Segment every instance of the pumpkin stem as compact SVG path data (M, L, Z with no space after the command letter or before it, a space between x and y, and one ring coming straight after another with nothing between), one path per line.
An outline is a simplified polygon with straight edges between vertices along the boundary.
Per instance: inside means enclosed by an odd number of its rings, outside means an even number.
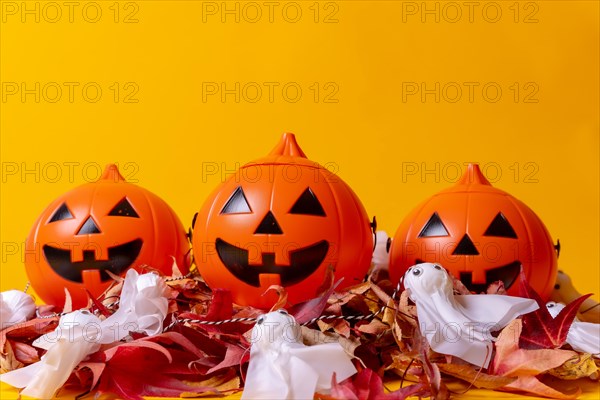
M110 180L114 182L125 181L124 177L121 175L116 164L107 164L105 168L104 172L100 179L101 180Z
M491 184L486 178L483 174L478 164L476 163L469 163L465 172L461 178L457 183L459 185L469 185L476 184L487 185L491 186Z
M277 145L269 154L271 156L284 156L297 157L308 158L299 146L293 133L287 133L287 132L282 135L282 137L280 141Z

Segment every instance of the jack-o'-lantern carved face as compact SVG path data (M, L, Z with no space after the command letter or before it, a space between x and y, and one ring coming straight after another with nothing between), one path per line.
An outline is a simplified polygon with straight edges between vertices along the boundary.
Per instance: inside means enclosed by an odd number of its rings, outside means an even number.
M221 238L217 238L215 243L218 256L225 267L237 278L249 285L259 288L261 275L273 274L278 276L281 286L290 286L300 282L312 275L324 261L330 246L328 240L321 240L303 247L296 248L295 244L289 247L287 265L277 265L275 261L275 252L263 252L261 261L257 263L255 261L250 269L250 251L229 243ZM327 217L323 208L311 189L307 188L288 211L289 214L323 217ZM220 215L253 213L241 186L238 186L221 211ZM273 212L270 209L260 221L252 234L256 235L284 235L283 231ZM327 221L322 218L315 218L313 222L314 226L327 225ZM314 237L323 231L316 228ZM293 221L296 225L303 222L299 221Z
M267 308L273 304L274 297L261 295L273 284L286 287L290 301L294 303L314 297L316 290L323 284L329 264L335 271L335 280L344 277L343 286L359 283L368 271L373 246L368 217L357 197L341 179L317 164L308 160L297 144L292 134L287 134L268 157L245 165L211 195L197 216L193 232L193 245L196 262L203 277L210 286L230 289L237 304Z
M94 296L100 295L112 281L108 273L123 275L130 268L137 268L146 265L170 275L173 257L183 270L187 270L185 255L188 249L184 228L171 208L157 196L138 186L125 182L115 165L109 165L100 180L80 186L62 196L51 204L38 219L27 240L25 266L33 288L48 304L62 305L64 301L64 288L68 289L73 299L74 307L84 307L87 303L86 289Z
M456 185L433 196L408 215L401 224L392 242L390 272L393 279L399 279L411 265L426 262L439 263L474 292L485 291L488 285L496 281L502 281L510 294L517 294L521 265L529 282L544 297L549 295L557 273L557 256L549 233L537 215L523 203L507 193L491 186L476 164L472 164Z

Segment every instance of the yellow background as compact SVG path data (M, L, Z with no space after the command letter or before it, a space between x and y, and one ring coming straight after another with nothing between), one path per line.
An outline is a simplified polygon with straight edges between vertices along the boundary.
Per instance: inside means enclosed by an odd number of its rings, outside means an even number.
M599 2L595 1L556 1L440 2L364 1L251 3L247 2L145 1L76 1L74 6L42 1L1 1L0 77L2 88L0 123L2 172L0 228L2 250L0 290L25 287L26 281L20 249L35 220L47 204L67 190L98 177L98 167L110 162L120 163L125 176L163 197L176 211L186 226L212 189L237 166L268 153L284 131L294 132L307 155L337 172L358 194L370 215L377 215L380 228L392 235L403 217L419 202L456 181L456 167L470 161L480 162L495 185L525 202L541 217L554 239L560 238L563 247L558 266L572 277L580 293L600 292L599 227ZM239 91L221 98L221 86L234 91L238 82ZM421 97L423 87L434 91ZM298 86L303 94L295 100ZM103 94L95 99L98 86ZM503 94L495 99L498 86Z

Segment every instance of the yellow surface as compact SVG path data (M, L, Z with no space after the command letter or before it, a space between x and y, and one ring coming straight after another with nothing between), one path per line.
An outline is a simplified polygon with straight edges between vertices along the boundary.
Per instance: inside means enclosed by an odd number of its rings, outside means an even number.
M377 215L380 227L392 235L402 218L420 201L452 183L465 162L477 160L497 187L508 191L533 208L564 247L558 265L572 276L578 291L600 293L599 242L599 2L591 1L414 2L410 1L265 2L139 1L57 2L1 0L0 4L1 156L0 234L1 250L0 289L23 288L27 281L22 264L24 240L37 216L49 202L72 187L97 178L101 165L118 161L125 176L165 198L187 226L209 192L239 165L266 154L275 144L283 131L294 131L308 156L337 172L358 193L370 215Z
M504 399L513 398L517 397L522 400L535 399L540 399L537 397L522 395L517 395L506 392L492 391L472 388L467 391L467 387L463 384L458 382L454 382L448 386L452 394L452 398L468 400L472 400L481 398ZM596 382L586 379L575 382L568 382L564 389L565 392L573 392L576 387L580 387L583 393L579 398L581 400L597 400L600 396L600 385ZM18 391L10 386L0 382L0 395L2 400L18 400ZM399 381L386 382L386 387L390 390L395 390L399 388ZM62 393L59 399L67 399L75 396L80 393L68 392ZM236 400L241 397L241 392L226 398ZM162 398L146 398L149 400L156 399L160 400ZM23 400L30 399L27 397L22 397ZM404 386L409 385L405 382Z

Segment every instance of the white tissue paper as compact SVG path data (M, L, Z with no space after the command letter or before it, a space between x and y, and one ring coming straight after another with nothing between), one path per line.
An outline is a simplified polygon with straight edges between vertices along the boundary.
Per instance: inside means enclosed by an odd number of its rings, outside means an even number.
M581 320L575 318L567 334L567 343L575 350L590 354L597 358L600 358L600 324L579 321ZM565 305L561 303L549 302L545 305L552 316L554 318L564 309Z
M18 388L24 388L20 394L41 399L51 399L55 393L67 380L76 366L89 354L98 350L100 346L98 340L101 330L99 318L95 316L85 309L67 314L61 317L58 327L53 332L42 336L32 343L36 346L47 350L46 354L42 356L40 361L25 367L0 375L0 380Z
M283 309L260 316L252 332L250 359L242 399L276 399L280 400L291 399L313 399L315 392L325 392L331 389L332 374L336 373L337 380L341 381L355 374L356 370L349 357L339 343L330 343L311 346L305 346L302 342L300 328L293 317Z
M166 284L158 275L151 273L140 275L135 270L129 269L126 275L120 298L118 310L103 322L103 336L101 340L104 344L121 340L128 336L130 332L144 332L150 337L163 331L163 323L168 311L168 301L166 297Z
M389 237L385 231L377 231L375 235L375 246L372 259L372 263L377 267L384 269L388 269L389 265L389 258L390 258L388 245L388 241Z
M0 375L0 380L18 388L24 388L21 394L41 399L50 399L67 380L77 365L89 355L99 350L101 345L117 342L128 337L131 331L143 332L150 336L161 333L163 329L163 322L168 310L168 301L166 297L166 285L158 275L151 273L140 275L134 270L129 270L125 279L117 312L102 321L87 310L80 310L62 316L55 331L44 335L34 341L33 345L47 351L40 361L26 367Z
M404 286L409 292L409 298L416 303L418 320L421 331L428 341L433 350L439 353L453 355L478 366L487 368L491 359L493 338L489 332L501 329L518 316L534 311L539 308L534 300L516 297L500 295L454 295L452 280L445 269L438 264L422 263L409 268L404 275Z
M16 324L25 322L32 318L35 314L36 308L33 298L29 295L21 291L14 290L11 290L0 293L0 330L7 328Z

